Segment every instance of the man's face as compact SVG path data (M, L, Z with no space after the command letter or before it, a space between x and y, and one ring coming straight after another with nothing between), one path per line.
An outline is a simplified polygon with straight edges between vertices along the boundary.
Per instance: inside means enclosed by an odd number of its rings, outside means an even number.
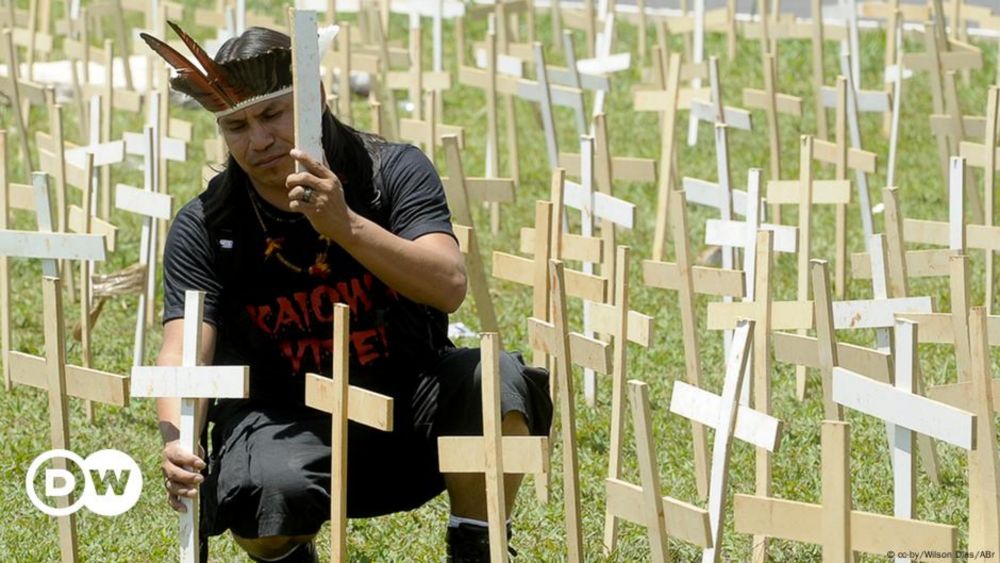
M284 190L286 177L294 172L294 162L288 153L294 146L294 105L292 92L279 97L259 103L220 119L218 123L230 153L241 167L249 176L258 189L277 189Z

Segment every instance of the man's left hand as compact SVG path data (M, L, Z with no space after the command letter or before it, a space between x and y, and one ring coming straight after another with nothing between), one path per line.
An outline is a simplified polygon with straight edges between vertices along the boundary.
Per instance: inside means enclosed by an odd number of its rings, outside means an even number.
M304 171L291 174L286 178L286 185L290 202L290 209L304 214L318 233L342 245L344 241L351 233L352 222L356 217L346 203L343 187L338 177L323 163L317 161L299 149L291 149L290 156L304 167Z

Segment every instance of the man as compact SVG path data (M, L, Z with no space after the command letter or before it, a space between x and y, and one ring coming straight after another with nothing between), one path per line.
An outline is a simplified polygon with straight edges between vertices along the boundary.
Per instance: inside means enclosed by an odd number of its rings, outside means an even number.
M349 424L348 515L366 517L416 508L447 489L452 509L447 534L449 561L488 561L485 497L482 476L440 475L437 464L436 437L482 433L478 350L455 348L447 339L447 314L461 306L467 288L463 260L452 231L441 181L429 161L414 147L389 143L341 124L327 109L321 114L325 162L317 162L295 149L290 41L283 33L256 27L224 43L213 60L176 25L170 24L195 55L205 73L160 40L143 35L148 44L178 71L171 86L189 95L214 114L230 155L225 170L177 214L167 239L164 258L164 340L157 365L180 364L185 289L206 290L203 363L250 365L251 398L202 404L213 424L207 467L202 457L181 452L178 443L179 400L159 399L157 405L164 446L162 463L170 507L183 511L179 497L201 497L203 536L228 531L254 561L316 561L312 539L329 516L330 416L304 407L304 373L330 373L333 303L343 302L351 308L351 383L394 397L395 432L384 433ZM544 371L525 367L519 358L506 354L501 360L503 433L547 435L553 412ZM506 483L509 512L521 477L511 476ZM296 161L306 170L295 174Z

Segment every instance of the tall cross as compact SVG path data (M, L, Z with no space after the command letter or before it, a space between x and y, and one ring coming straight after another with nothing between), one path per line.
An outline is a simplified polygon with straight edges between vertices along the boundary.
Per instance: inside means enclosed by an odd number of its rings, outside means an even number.
M199 412L198 405L201 399L215 399L222 398L241 399L249 396L249 366L201 366L202 348L203 313L205 292L190 290L185 293L185 306L182 357L181 366L133 366L131 374L131 396L150 398L180 398L180 414L179 443L182 450L191 455L197 455L201 424L205 413ZM186 510L178 514L179 524L178 534L180 559L182 563L200 563L199 541L200 503L186 497L179 497ZM188 471L193 471L191 467L184 467Z
M47 212L40 215L39 232L31 232L6 230L0 231L0 256L42 259L42 272L45 354L43 358L8 350L3 360L10 377L10 382L44 389L48 395L48 409L51 449L71 450L70 439L68 401L69 396L123 406L127 405L128 381L120 376L88 369L68 367L65 356L64 316L62 302L62 289L56 267L57 260L104 260L106 256L103 238L97 235L81 235L51 232L51 219L44 221L48 210L49 188L47 174L35 172L33 176L37 208ZM60 550L64 562L77 561L78 545L74 515L70 512L57 518ZM74 504L72 494L55 498L57 506L65 509ZM66 470L66 459L56 458L52 462L56 469Z
M702 552L702 563L714 563L721 560L722 551L721 547L728 489L730 451L734 437L773 453L778 449L782 426L781 421L767 414L739 405L739 396L752 348L753 321L743 321L738 325L726 364L725 375L721 396L678 381L674 383L670 406L671 412L715 429L712 457L708 507L713 545Z
M347 475L348 435L347 426L349 420L369 427L388 432L394 431L393 408L394 402L392 398L366 389L349 385L350 334L349 327L350 309L346 304L336 303L333 310L333 346L332 375L328 377L314 373L307 373L305 380L305 402L308 407L331 413L331 478L330 497L331 523L330 527L332 560L338 562L347 561Z

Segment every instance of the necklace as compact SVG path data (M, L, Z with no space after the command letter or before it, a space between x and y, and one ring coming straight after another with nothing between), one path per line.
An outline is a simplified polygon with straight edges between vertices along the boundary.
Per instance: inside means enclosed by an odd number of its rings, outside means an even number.
M272 257L288 269L298 274L305 273L315 277L324 278L329 277L330 267L327 261L327 255L331 245L331 239L320 235L319 239L324 243L323 249L316 253L314 263L306 267L300 266L287 259L282 253L285 238L271 236L262 214L266 214L277 222L289 224L301 222L304 216L291 219L283 218L275 215L262 208L261 204L257 201L258 195L251 193L254 188L248 187L248 196L256 217L265 237L264 254L265 260Z

